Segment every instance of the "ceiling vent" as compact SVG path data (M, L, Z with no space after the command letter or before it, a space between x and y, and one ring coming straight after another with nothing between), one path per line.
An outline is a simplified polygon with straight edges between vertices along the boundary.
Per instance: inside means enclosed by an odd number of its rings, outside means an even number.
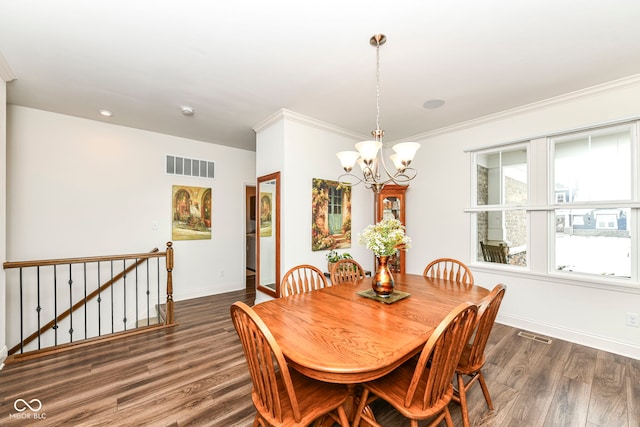
M166 158L166 173L172 175L179 175L213 179L214 177L215 164L213 161L203 160L167 155Z

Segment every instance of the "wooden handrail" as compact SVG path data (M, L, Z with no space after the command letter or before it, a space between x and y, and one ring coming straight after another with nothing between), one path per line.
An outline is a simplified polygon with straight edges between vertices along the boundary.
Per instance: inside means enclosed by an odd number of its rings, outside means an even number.
M66 318L76 310L86 305L86 303L102 293L111 286L119 281L130 272L151 258L166 258L167 281L166 310L164 321L165 326L175 324L173 293L172 273L174 261L172 242L167 242L167 248L165 252L160 252L158 248L153 248L150 252L146 253L106 256L82 257L13 262L6 262L2 264L4 269L22 268L89 263L109 262L133 259L137 261L103 284L52 320L9 350L8 354L13 355L19 350L31 342L47 330Z
M67 317L73 312L94 298L124 277L128 273L136 268L143 263L147 261L147 257L139 259L124 270L92 292L84 298L77 302L69 309L68 309L30 335L20 343L11 348L8 352L10 356L22 348L27 345L39 336L45 331L51 328L59 322ZM150 253L158 253L158 248L153 248ZM47 265L58 265L60 260L56 260L55 264L44 264ZM88 262L86 261L79 261L77 263ZM69 262L65 262L64 264L69 264ZM42 264L35 264L41 266ZM19 267L23 268L24 266Z
M131 254L122 255L104 256L69 258L56 259L13 262L7 262L3 263L3 269L18 268L23 268L41 266L46 266L68 264L72 264L98 262L120 260L144 258L160 258L166 255L166 252L159 252L158 248L154 248L151 252L147 253ZM168 246L171 247L171 242L168 242Z

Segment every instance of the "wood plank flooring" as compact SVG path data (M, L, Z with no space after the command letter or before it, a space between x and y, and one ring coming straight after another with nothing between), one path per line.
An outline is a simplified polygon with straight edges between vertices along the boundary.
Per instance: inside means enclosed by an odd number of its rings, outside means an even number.
M176 319L179 325L172 328L74 350L34 360L7 365L0 373L0 425L73 426L250 426L255 413L250 396L251 385L240 344L229 317L229 305L238 299L253 304L255 292L239 291L176 303ZM475 386L469 394L470 416L474 426L531 426L640 427L640 361L554 339L550 345L517 336L518 330L497 323L488 344L485 374L495 407L494 411L488 411L479 387ZM391 427L409 424L383 401L373 403L373 410L382 425ZM37 398L43 406L37 414L42 419L34 420L36 414L28 409L19 413L13 405L19 399L29 402ZM450 406L455 425L461 425L459 406L453 402ZM19 400L17 408L25 408Z

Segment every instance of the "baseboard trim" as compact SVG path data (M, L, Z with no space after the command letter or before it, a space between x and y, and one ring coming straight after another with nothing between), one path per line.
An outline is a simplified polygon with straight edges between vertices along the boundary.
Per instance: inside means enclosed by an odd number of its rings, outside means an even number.
M555 338L590 347L631 358L640 360L640 346L618 341L603 337L565 328L561 328L554 325L531 321L531 320L515 316L498 314L496 322L512 327L529 331Z

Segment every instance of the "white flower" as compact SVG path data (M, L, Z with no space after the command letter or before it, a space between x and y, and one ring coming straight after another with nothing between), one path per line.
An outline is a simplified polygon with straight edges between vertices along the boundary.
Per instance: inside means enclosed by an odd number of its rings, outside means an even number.
M373 225L369 225L358 236L359 242L363 244L377 256L387 256L394 255L398 249L406 249L410 248L411 239L405 234L405 228L398 219L384 219Z

